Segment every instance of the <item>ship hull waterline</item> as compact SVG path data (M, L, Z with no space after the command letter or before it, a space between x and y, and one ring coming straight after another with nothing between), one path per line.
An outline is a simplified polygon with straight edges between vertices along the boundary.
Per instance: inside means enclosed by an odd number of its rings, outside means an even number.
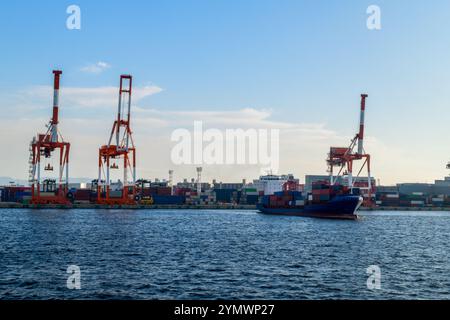
M267 207L260 204L257 207L260 213L268 215L291 216L325 219L346 220L358 220L359 218L357 212L362 203L362 198L354 196L344 197L333 200L325 204L307 205L303 207Z

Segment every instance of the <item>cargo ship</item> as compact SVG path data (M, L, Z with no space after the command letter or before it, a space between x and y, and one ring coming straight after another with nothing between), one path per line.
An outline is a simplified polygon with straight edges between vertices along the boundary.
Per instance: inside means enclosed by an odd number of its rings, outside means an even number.
M304 196L303 192L286 190L277 192L273 195L263 197L257 207L260 212L264 214L275 215L308 217L316 218L329 219L358 220L357 211L363 202L363 198L359 195L351 192L346 187L340 186L331 186L326 183L317 185L313 185L313 192Z

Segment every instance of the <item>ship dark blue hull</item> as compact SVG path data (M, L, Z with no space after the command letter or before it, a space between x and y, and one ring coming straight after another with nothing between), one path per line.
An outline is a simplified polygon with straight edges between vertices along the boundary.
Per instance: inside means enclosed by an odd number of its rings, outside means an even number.
M275 207L265 206L259 203L257 209L264 214L290 216L298 216L319 218L328 219L337 219L354 220L358 219L357 211L362 203L362 198L358 196L338 196L327 202L322 204L310 204L300 207L291 206L281 207Z

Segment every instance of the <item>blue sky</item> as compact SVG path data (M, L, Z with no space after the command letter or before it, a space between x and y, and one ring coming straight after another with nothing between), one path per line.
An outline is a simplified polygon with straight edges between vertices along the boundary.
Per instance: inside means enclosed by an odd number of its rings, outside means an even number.
M0 10L1 60L0 93L5 117L13 123L32 117L46 117L50 110L28 108L22 112L8 112L15 103L12 93L51 84L51 69L58 68L64 69L63 86L77 88L115 87L121 73L133 73L136 87L159 87L162 92L145 95L137 102L142 109L170 111L175 118L182 112L231 112L248 108L271 111L269 121L282 123L316 124L346 139L325 141L315 147L300 144L289 147L298 151L298 160L294 152L282 154L282 171L303 174L325 172L326 145L348 140L357 130L359 93L368 92L367 133L372 140L373 150L367 148L374 158L374 174L386 183L405 181L431 181L446 175L445 164L450 157L449 133L450 69L450 2L442 0L432 1L332 1L205 1L130 1L125 2L113 1L16 1L2 4ZM85 117L105 122L105 129L96 132L92 141L105 140L114 112L104 108L87 110L74 105L61 113L68 119ZM26 172L26 146L12 150L11 159L18 159L4 164L0 175L20 176ZM373 3L381 7L382 31L371 31L366 28L366 8ZM66 30L66 8L72 4L80 6L82 14L82 30ZM89 176L95 173L95 160L91 171L85 174L81 169L86 158L72 154L76 176ZM159 163L142 170L152 176L164 176L167 169ZM84 68L102 61L111 66L100 73L83 72ZM24 142L18 136L31 137L40 127L17 131L17 145ZM207 175L225 179L228 175L226 169L211 168ZM20 104L36 105L44 102L31 96ZM155 132L149 132L141 143L147 145ZM243 175L253 178L256 172L243 170ZM69 133L77 133L75 128L68 128ZM2 147L9 142L2 138Z

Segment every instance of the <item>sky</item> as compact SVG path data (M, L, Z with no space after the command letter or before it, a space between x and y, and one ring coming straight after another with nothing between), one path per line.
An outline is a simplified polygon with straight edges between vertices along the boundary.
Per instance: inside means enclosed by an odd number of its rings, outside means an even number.
M51 115L52 95L52 69L62 69L60 129L65 139L72 143L71 176L95 178L97 173L97 151L106 142L116 113L119 75L132 73L134 81L132 125L138 152L138 177L166 179L169 168L175 170L175 180L195 177L195 165L174 165L171 160L171 133L178 128L193 130L194 121L203 121L205 127L223 130L231 128L280 129L280 173L293 173L303 179L304 174L326 174L326 156L330 146L346 146L358 130L360 93L368 93L365 150L372 155L372 173L383 185L404 182L431 182L448 174L445 165L450 158L449 131L450 109L450 2L445 0L425 1L304 0L152 1L18 1L2 3L0 10L0 109L2 117L0 145L3 155L0 159L0 175L26 180L28 168L28 146L33 135L44 130ZM235 181L257 178L262 171L256 165L204 165L204 180ZM72 4L81 8L81 30L70 30L66 27L67 9ZM366 23L369 16L366 11L370 5L378 5L381 11L381 30L368 30Z

